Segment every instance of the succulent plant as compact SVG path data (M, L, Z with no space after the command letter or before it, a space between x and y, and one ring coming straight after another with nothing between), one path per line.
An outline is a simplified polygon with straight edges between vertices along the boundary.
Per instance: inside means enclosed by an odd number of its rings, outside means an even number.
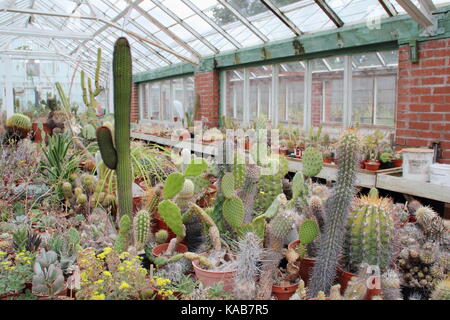
M155 239L158 244L162 244L166 242L169 236L168 231L163 229L161 229L155 233Z
M445 226L444 228L443 220L434 210L429 207L422 206L415 211L415 215L418 223L422 229L426 237L430 238L434 240L440 240L442 236L445 231Z
M313 147L307 147L303 153L302 155L303 169L303 174L308 177L312 177L315 176L321 172L323 163L322 154L322 153Z
M377 189L373 188L370 194L357 199L353 211L349 214L347 222L347 248L346 256L348 260L349 270L356 270L361 263L365 262L371 265L378 265L382 270L389 266L391 258L392 242L392 238L394 229L393 220L390 213L391 207L390 199L378 197Z
M115 250L120 253L125 251L127 248L128 233L131 228L131 219L129 215L123 215L120 220L119 227L119 231L115 244Z
M336 184L335 184L332 195L328 198L325 206L326 218L324 230L321 236L316 262L314 267L309 285L309 293L310 297L316 296L319 291L328 292L333 283L336 273L336 267L338 263L338 256L342 249L345 233L345 225L348 212L351 208L351 202L355 192L354 188L356 181L356 166L358 159L359 143L359 139L353 130L347 130L340 139L338 147L338 154L339 160Z
M431 296L431 300L450 300L450 279L444 279L437 284L435 289L433 291Z
M32 126L30 118L28 116L18 113L16 113L9 117L6 122L6 126L7 130L10 135L16 135L21 138L25 138L31 130Z
M148 239L150 234L150 216L147 210L140 210L136 215L134 219L134 228L135 244L138 249L143 248L143 247Z
M59 293L64 290L65 286L64 277L61 268L57 264L57 255L55 252L51 251L46 252L43 248L40 253L37 257L33 268L34 272L32 280L32 286L33 292L39 294L48 296L53 297Z

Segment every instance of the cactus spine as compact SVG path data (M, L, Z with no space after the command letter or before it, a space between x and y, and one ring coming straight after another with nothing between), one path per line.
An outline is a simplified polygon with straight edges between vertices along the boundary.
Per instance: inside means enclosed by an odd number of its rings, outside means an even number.
M305 176L310 177L316 176L321 170L322 168L323 161L321 152L316 149L313 147L307 147L303 153L302 159L303 165L303 172Z
M436 285L436 287L432 293L431 298L431 300L450 300L450 279L446 279L441 281Z
M115 250L120 253L123 252L127 249L127 241L128 233L131 227L131 219L129 215L123 215L120 220L119 227L119 231L115 244Z
M150 214L145 210L140 210L136 215L134 223L134 227L135 243L137 248L143 248L149 236L150 232Z
M358 199L355 209L349 215L347 222L347 236L348 252L347 256L350 270L355 269L363 262L369 263L371 265L378 265L382 270L389 266L391 255L391 246L392 234L394 229L393 220L390 214L391 204L388 198L379 198L377 192L373 191L369 196L362 197Z
M88 88L86 88L85 73L84 71L81 71L81 84L83 97L83 101L88 108L95 108L97 104L95 99L103 90L100 84L100 74L101 60L102 52L100 47L97 52L97 60L95 76L95 90L93 90L92 85L92 81L89 77L87 81L88 85Z
M114 142L112 138L112 132L108 126L103 126L97 129L97 138L102 158L107 166L111 169L116 169L119 210L119 215L131 215L132 211L132 181L130 151L130 114L131 96L132 74L132 63L130 47L127 39L122 37L117 40L115 44L113 58L114 96L114 117L115 121Z
M319 291L323 291L328 292L333 283L336 273L336 267L338 263L338 256L341 251L343 244L345 232L345 224L348 212L351 206L351 202L354 194L354 187L356 180L356 166L359 148L359 139L353 130L347 130L342 136L338 146L339 162L337 176L337 180L332 194L325 204L326 219L324 228L324 232L321 236L317 259L316 263L313 269L309 290L310 297L316 296Z
M18 136L21 138L25 138L27 135L31 130L32 126L30 118L28 116L18 113L16 113L7 119L6 123L6 127L9 134L13 134Z

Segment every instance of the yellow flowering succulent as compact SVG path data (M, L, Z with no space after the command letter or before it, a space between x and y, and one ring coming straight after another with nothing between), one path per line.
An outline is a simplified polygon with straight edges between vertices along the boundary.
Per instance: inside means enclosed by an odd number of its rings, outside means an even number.
M119 287L120 291L121 290L128 288L129 288L129 284L127 282L123 281L122 281L121 285Z

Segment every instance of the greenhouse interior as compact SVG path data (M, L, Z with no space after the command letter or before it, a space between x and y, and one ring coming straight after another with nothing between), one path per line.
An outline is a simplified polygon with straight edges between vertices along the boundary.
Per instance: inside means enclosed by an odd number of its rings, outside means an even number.
M450 300L450 0L0 0L0 300Z

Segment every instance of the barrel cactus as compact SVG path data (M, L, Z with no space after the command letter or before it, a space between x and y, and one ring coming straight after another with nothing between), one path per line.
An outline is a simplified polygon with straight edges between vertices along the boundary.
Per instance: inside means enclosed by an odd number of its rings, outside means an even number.
M15 135L21 138L25 138L31 130L32 126L30 118L28 116L18 113L16 113L7 119L6 123L6 127L9 134L14 135Z
M373 265L377 265L382 269L388 268L391 257L391 243L393 234L394 226L393 220L390 213L391 205L391 201L386 198L380 198L374 190L372 194L357 199L355 208L349 215L347 222L347 235L348 253L346 255L350 269L355 270L363 262Z

